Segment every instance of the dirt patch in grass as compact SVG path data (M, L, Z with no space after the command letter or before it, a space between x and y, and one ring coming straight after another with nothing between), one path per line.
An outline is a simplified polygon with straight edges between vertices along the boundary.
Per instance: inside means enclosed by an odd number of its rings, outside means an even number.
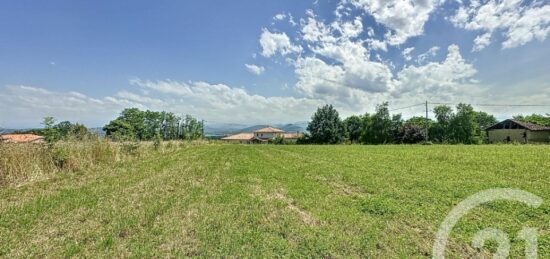
M286 195L284 190L280 190L273 193L267 194L257 185L254 185L251 187L253 196L258 197L267 201L271 201L276 200L286 203L286 208L291 211L298 215L302 222L310 226L318 226L322 225L322 221L321 221L315 217L309 212L298 205L295 200L291 198Z
M313 226L319 226L321 223L321 221L317 219L313 216L307 211L299 207L293 199L280 192L278 192L273 195L273 198L283 201L287 203L287 208L292 211L293 211L299 216L302 221L308 225Z

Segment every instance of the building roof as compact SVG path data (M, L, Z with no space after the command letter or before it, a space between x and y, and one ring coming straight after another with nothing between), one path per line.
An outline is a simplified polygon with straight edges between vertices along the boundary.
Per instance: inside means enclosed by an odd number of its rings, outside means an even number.
M507 119L492 126L486 129L487 130L503 129L516 128L525 129L533 131L550 131L550 127L521 121L513 119Z
M253 133L240 133L238 134L237 134L229 136L222 138L222 140L250 140L255 137Z
M44 139L44 137L38 135L32 134L8 134L4 135L0 135L0 140L6 142L20 143L40 141Z
M285 139L297 139L303 136L303 134L301 133L284 133L283 136Z
M264 128L254 131L254 133L283 133L286 131L283 131L283 130L271 127L267 127L265 128Z

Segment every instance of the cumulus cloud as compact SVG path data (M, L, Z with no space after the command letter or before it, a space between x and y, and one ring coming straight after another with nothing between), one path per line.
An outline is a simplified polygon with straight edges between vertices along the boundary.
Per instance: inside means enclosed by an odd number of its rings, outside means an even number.
M448 53L444 61L440 62L431 62L427 64L418 66L407 66L397 73L397 81L396 94L400 95L404 94L423 95L431 95L440 98L455 98L463 95L467 88L470 92L473 88L473 84L470 80L477 72L473 65L466 62L460 53L460 48L456 45L450 45L448 48ZM475 94L471 92L467 94Z
M343 0L362 9L367 13L373 16L377 22L389 29L389 32L386 37L387 42L391 45L399 45L405 43L409 38L422 35L424 31L424 25L428 20L432 12L443 2L439 0L424 0L420 1L408 0Z
M480 51L489 45L491 40L491 33L485 33L481 35L478 35L474 40L474 45L472 49L472 51L477 52L475 51Z
M134 79L129 83L137 88L131 91L121 91L112 96L108 96L97 99L77 92L56 92L37 87L21 86L7 86L0 89L0 109L4 112L0 124L4 126L11 122L18 122L17 127L36 127L44 116L53 116L59 119L85 123L90 126L101 126L117 116L122 109L130 107L145 109L170 111L179 115L184 114L190 114L211 122L258 123L282 123L308 120L314 110L325 103L321 100L308 98L257 95L248 93L245 89L232 87L222 84L212 84L204 82L192 82L186 83L167 80L161 81L153 81Z
M286 97L269 97L251 94L244 89L231 87L224 84L212 84L204 82L196 82L186 83L171 81L149 81L136 79L131 81L133 85L150 90L157 94L169 105L168 110L175 111L182 113L190 113L213 122L261 123L288 122L292 122L298 120L305 120L309 118L314 110L323 103L322 101L308 98Z
M246 69L251 73L257 75L261 75L264 71L265 73L265 68L263 66L259 66L252 64L245 64Z
M405 60L410 61L412 58L411 53L415 48L413 47L409 47L411 48L405 48L402 53L403 56Z
M499 1L491 0L482 2L478 1L471 1L463 4L450 19L455 26L468 30L484 32L475 39L473 50L478 51L484 48L490 44L492 34L498 31L502 32L504 39L502 43L502 48L512 48L523 45L535 39L541 41L545 40L550 30L550 5L545 4L535 1L530 4L525 1L519 0L515 0Z
M113 97L107 97L98 99L87 96L81 93L72 91L68 92L57 92L48 90L43 88L19 85L11 85L0 88L0 110L2 110L2 120L0 123L6 124L12 122L17 122L19 127L35 127L45 116L55 116L60 119L88 123L94 123L103 122L116 114L119 109L126 106L131 106L140 107L140 104L128 99Z
M385 61L378 54L371 58L371 51L382 49L374 46L372 37L365 40L358 36L363 32L362 26L358 26L360 19L352 17L350 21L339 18L328 24L318 19L313 12L309 11L306 19L302 21L301 27L302 38L307 44L307 51L293 62L297 79L296 90L308 98L321 99L349 109L360 109L367 103L372 103L378 100L399 99L405 102L416 100L430 94L440 94L446 98L453 94L463 95L458 89L477 88L473 77L476 73L474 67L462 58L458 46L452 44L448 49L448 55L443 61L424 64L430 58L436 57L439 47L435 46L416 57L417 66L405 66L402 70L393 72L394 67L391 61ZM405 60L409 61L413 59L412 53L415 48L411 47L403 50L402 54ZM345 26L354 29L342 30ZM470 94L477 91L471 89Z
M277 21L281 21L283 20L287 17L285 13L281 13L277 14L272 18Z
M438 46L433 46L435 47L431 47L428 51L417 56L416 61L418 64L422 64L425 63L428 58L435 57L440 49L440 47Z
M284 56L288 54L302 51L302 47L292 44L292 43L286 33L273 33L268 30L264 28L260 37L260 44L262 48L261 54L265 57L272 57L278 53Z

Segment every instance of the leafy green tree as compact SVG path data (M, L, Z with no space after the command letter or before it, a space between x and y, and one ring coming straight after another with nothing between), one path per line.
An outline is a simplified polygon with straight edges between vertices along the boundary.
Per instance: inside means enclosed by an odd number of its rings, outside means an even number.
M137 108L127 108L122 111L121 114L118 119L130 125L133 130L133 136L139 140L144 140L145 128L145 113Z
M307 129L310 134L309 140L313 143L322 144L336 144L340 143L344 140L345 136L345 132L344 125L341 120L338 113L332 105L325 105L325 106L318 108L314 115L312 117L312 121L308 124Z
M76 123L77 124L72 124L72 125L69 132L69 136L70 136L78 140L83 140L88 138L92 135L88 129L87 127L82 124Z
M181 119L181 118L170 112L163 112L163 119L162 134L164 139L167 140L174 140L179 138L179 126Z
M485 130L490 127L498 123L497 119L492 115L482 111L476 111L475 114L475 120L477 125L476 130L476 136L481 140L489 141L487 139L487 134Z
M433 111L437 122L430 128L429 135L429 140L443 143L450 142L451 130L451 121L454 115L453 111L451 107L444 105L436 106Z
M112 121L104 127L107 136L113 137L115 139L128 140L132 139L139 140L155 140L159 134L163 140L188 139L197 139L202 137L202 124L188 114L184 119L171 112L142 111L136 108L129 108L122 111L119 117Z
M184 120L182 124L182 138L188 140L194 140L198 139L202 137L203 128L202 123L201 123L196 119L189 115L186 115Z
M452 117L450 123L451 133L451 138L454 143L473 144L479 141L475 137L478 126L476 122L476 113L471 105L465 104L458 104L456 108L457 110L456 114Z
M426 117L418 116L414 116L405 121L405 124L414 125L424 128L427 126L428 129L434 126L435 122L431 119L430 118L426 119Z
M370 116L366 117L364 128L362 136L362 139L365 144L385 144L392 143L400 123L402 122L400 114L390 118L390 116L388 105L387 101L384 104L378 105L376 109L376 113Z
M106 132L106 136L113 138L115 140L132 140L136 138L133 126L128 122L121 119L115 119L105 126L104 126L103 130Z
M279 135L272 139L274 140L270 141L274 144L278 145L282 145L286 144L286 141L284 137L285 136Z
M73 125L71 122L67 121L63 121L54 126L54 127L59 135L60 138L64 138L68 136L70 132Z
M49 116L44 118L42 123L44 126L44 128L42 132L46 141L50 143L57 141L60 139L60 135L58 131L55 127L55 125L56 121L54 117Z
M354 115L347 118L343 121L347 134L348 138L352 143L356 143L360 141L361 134L362 130L362 118L359 116Z
M153 139L157 137L157 134L160 134L161 128L163 124L163 117L161 112L158 112L148 110L144 112L144 131L143 138L147 140Z
M393 114L392 117L390 129L391 135L391 141L395 143L396 143L400 142L397 140L400 130L403 126L404 122L401 114Z
M550 126L550 114L546 114L546 116L538 114L532 114L530 115L525 116L521 115L518 115L513 117L514 119L525 122L530 123L536 124L544 126Z
M413 144L419 143L423 141L424 141L425 128L417 124L407 123L405 123L399 130L397 139L396 143Z

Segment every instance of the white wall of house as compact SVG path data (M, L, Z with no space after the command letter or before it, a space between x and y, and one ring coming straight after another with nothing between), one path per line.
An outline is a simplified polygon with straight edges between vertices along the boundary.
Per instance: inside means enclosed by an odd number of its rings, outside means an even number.
M507 142L508 136L511 142L515 142L524 143L526 142L525 135L527 138L527 142L550 142L550 131L532 131L524 129L497 129L493 130L488 130L488 138L490 143Z

